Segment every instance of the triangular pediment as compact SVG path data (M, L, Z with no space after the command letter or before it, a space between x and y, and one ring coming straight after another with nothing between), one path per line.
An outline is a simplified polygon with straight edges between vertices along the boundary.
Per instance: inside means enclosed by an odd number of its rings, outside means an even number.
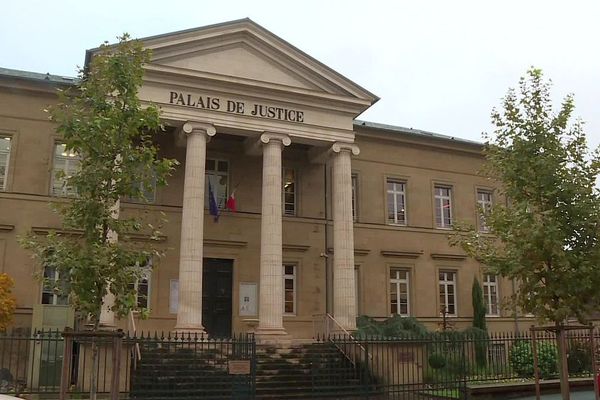
M297 93L350 102L364 110L379 99L376 96L248 19L231 22L141 39L146 47L152 49L152 60L148 68L175 75L232 83L241 85L258 86L283 92Z

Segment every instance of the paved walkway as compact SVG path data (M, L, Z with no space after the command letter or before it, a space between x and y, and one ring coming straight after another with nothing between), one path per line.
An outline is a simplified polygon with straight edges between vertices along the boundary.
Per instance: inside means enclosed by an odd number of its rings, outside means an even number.
M578 391L576 392L572 392L570 396L571 400L594 400L594 395L593 391ZM559 394L545 394L540 397L544 400L561 400L561 396L559 392ZM534 400L536 399L535 395L533 396L519 398L513 400Z

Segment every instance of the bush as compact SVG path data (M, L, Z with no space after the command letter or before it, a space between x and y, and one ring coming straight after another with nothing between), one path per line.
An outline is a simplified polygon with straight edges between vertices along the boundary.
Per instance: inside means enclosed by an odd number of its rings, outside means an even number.
M372 336L395 337L402 336L421 337L427 334L427 330L423 324L413 317L408 317L394 316L380 322L365 315L357 317L357 336Z
M567 356L568 372L576 374L587 373L592 371L592 356L590 350L590 343L588 342L577 340L571 340L569 346Z
M434 353L429 356L428 361L430 367L434 369L440 369L445 367L446 365L446 360L444 356L438 353Z
M511 367L519 377L526 378L534 377L534 363L531 342L529 341L519 340L511 347L509 358ZM541 378L545 379L556 376L557 372L557 348L553 343L543 342L539 342L537 346L538 354L538 364Z

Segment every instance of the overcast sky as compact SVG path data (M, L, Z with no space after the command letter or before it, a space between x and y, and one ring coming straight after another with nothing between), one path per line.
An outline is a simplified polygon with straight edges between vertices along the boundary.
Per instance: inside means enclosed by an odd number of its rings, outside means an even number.
M591 145L598 146L600 140L600 1L565 1L509 0L447 1L305 0L299 1L221 0L159 1L105 0L101 1L65 0L8 0L2 2L0 14L0 67L71 76L83 62L85 50L95 47L105 40L113 42L117 35L127 32L138 38L247 17L379 96L381 100L359 118L371 121L416 128L481 141L481 132L490 130L490 112L509 88L517 85L519 77L532 65L543 69L554 82L553 90L556 106L567 92L575 93L576 114L584 120Z

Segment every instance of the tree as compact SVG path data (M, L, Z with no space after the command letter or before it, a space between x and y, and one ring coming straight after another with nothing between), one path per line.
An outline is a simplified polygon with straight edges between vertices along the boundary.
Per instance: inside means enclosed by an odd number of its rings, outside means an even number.
M60 275L69 277L67 285L56 285L55 290L64 292L80 317L87 319L95 332L99 328L100 314L105 296L110 293L116 298L112 310L116 316L123 316L137 307L135 290L133 285L145 272L140 266L145 265L150 257L162 255L160 251L151 246L141 247L127 240L130 234L142 232L156 239L158 232L157 227L137 215L124 216L119 212L120 198L144 198L144 193L153 189L154 185L164 185L175 164L174 160L158 158L158 149L152 137L161 133L159 110L154 104L143 108L137 94L143 80L143 64L149 61L150 52L125 34L114 47L104 43L93 57L87 69L79 72L79 85L60 93L58 104L50 109L51 120L55 122L68 150L81 156L79 168L72 176L59 175L74 196L66 202L56 202L53 207L62 217L64 233L51 232L47 237L40 238L31 234L22 239L22 246L33 251L42 266L55 269ZM92 383L92 397L95 388Z
M8 274L4 273L0 273L0 331L5 331L12 321L14 316L14 312L16 308L16 300L12 292L12 288L14 287L14 281Z
M539 320L552 322L559 328L571 316L584 323L590 311L600 303L600 272L600 253L599 234L600 198L595 185L600 166L598 151L589 153L582 121L571 119L574 108L573 95L566 96L557 112L553 111L550 93L551 83L544 79L541 70L531 68L520 81L520 91L510 90L504 99L502 109L492 111L494 134L486 137L484 174L499 185L498 196L507 200L504 205L498 201L484 219L492 235L483 234L463 224L457 225L455 233L451 237L451 244L460 245L470 255L482 262L491 271L519 282L519 291L512 298L513 303L526 312L534 314Z
M482 289L476 276L473 281L472 292L473 320L473 328L479 329L479 334L474 334L473 338L475 341L475 351L476 361L479 366L485 366L487 359L487 344L488 336L487 338L486 310L486 306L484 302Z

